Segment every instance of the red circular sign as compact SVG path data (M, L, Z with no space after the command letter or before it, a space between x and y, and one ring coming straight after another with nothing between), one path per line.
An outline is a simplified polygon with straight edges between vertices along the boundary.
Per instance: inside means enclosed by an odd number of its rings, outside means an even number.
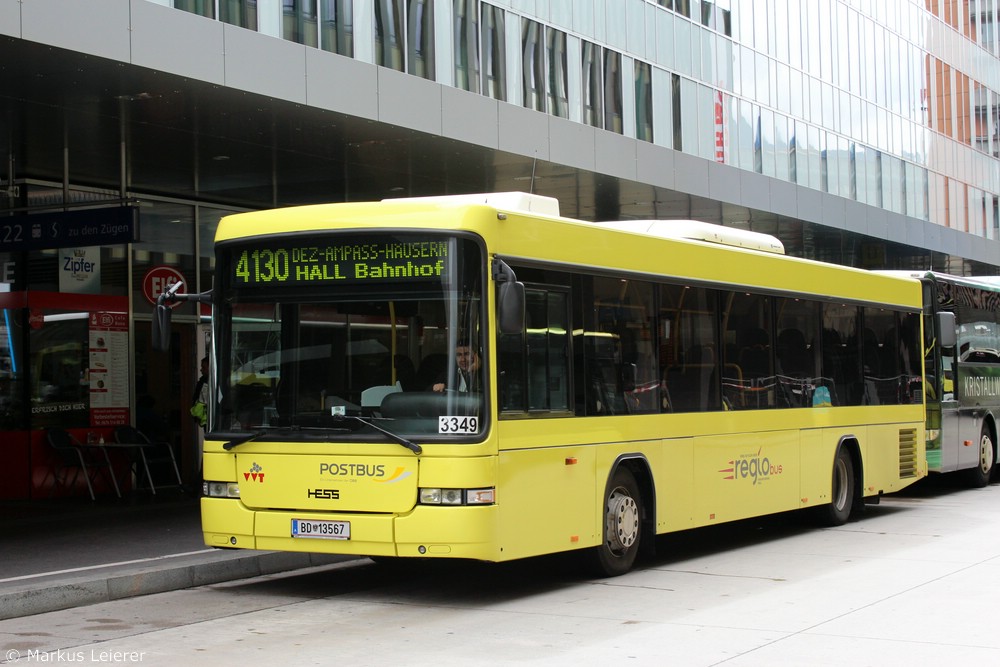
M147 271L142 282L144 297L155 306L157 297L178 282L184 283L178 293L187 293L187 282L184 276L175 268L168 266L156 266ZM175 307L181 303L176 301L168 305Z

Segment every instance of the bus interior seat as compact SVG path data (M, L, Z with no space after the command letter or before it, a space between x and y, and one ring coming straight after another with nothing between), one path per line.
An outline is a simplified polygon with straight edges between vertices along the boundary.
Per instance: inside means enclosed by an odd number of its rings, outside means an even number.
M789 328L783 330L778 337L778 360L781 365L782 373L788 376L801 379L808 378L814 374L811 369L811 359L804 333L798 329Z
M593 415L624 414L629 410L624 398L620 380L620 367L614 359L602 357L588 357L586 363L588 381L587 404L587 415Z
M394 364L397 382L401 387L403 391L416 391L421 389L417 379L417 373L413 361L406 355L397 353L394 357Z
M745 379L756 379L771 376L770 344L767 332L759 328L752 328L744 331L741 337L742 341L738 362Z
M430 389L433 384L446 376L448 364L448 355L443 353L432 353L423 358L416 375L416 389L419 391L425 391Z
M673 401L672 406L674 412L687 412L705 409L713 402L706 392L711 386L711 378L714 372L714 352L709 346L693 345L683 355L683 365L670 367L666 370L665 380Z
M868 375L876 378L881 377L881 356L880 347L877 337L873 330L869 328L865 328L863 332L863 360L866 375Z

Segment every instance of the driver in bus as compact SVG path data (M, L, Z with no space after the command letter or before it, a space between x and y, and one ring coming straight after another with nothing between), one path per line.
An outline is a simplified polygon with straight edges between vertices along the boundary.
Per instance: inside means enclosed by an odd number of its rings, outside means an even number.
M456 376L449 382L446 374L433 384L431 388L433 392L443 392L449 389L460 392L480 391L479 367L481 362L478 352L471 347L468 340L460 340L456 347L455 356Z

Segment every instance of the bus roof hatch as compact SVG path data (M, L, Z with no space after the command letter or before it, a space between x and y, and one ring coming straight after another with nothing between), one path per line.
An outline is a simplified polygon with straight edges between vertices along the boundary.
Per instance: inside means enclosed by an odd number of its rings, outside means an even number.
M664 238L697 240L784 255L783 243L774 236L700 221L688 220L626 220L624 221L607 221L595 223L610 228Z
M514 212L532 213L558 217L560 215L558 198L520 192L499 192L497 193L465 194L407 198L401 199L383 199L382 202L402 202L435 203L460 205L465 204L483 204L503 211Z

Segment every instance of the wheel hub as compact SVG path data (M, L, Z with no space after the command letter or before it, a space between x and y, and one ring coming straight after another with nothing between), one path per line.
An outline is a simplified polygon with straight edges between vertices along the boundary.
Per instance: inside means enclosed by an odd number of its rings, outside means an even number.
M989 473L993 466L993 447L992 442L989 436L985 434L981 437L980 448L980 465L983 473Z
M607 529L608 543L610 548L615 552L621 552L626 550L634 544L639 534L639 510L635 500L622 489L616 489L611 495L608 502Z

